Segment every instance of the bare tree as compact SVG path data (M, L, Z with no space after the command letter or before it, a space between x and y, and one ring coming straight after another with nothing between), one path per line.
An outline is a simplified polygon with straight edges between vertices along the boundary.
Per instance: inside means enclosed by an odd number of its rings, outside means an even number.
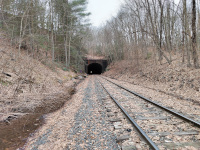
M194 65L195 68L199 68L198 56L197 51L197 44L196 29L196 0L192 0L192 53Z

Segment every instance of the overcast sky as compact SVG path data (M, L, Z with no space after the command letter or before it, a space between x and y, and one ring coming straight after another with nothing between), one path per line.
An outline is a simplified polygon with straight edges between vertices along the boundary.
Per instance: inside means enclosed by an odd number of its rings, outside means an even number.
M90 23L92 23L92 25L97 27L101 25L111 18L112 16L116 16L119 9L121 5L122 4L123 4L125 0L88 0L88 6L87 8L88 12L91 12L91 14L89 18L90 19ZM177 3L181 0L175 0L175 3L179 4Z
M108 20L113 16L116 16L117 13L120 7L120 6L124 0L88 0L88 11L92 13L91 14L89 18L90 18L90 23L91 21L92 25L97 27L101 25L101 24L106 22Z

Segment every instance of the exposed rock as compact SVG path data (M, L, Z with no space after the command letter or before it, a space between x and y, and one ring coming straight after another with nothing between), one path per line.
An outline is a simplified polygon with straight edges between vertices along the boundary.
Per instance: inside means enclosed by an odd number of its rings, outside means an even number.
M117 137L117 143L120 142L125 141L123 140L128 140L130 137L131 136L125 135L123 136Z

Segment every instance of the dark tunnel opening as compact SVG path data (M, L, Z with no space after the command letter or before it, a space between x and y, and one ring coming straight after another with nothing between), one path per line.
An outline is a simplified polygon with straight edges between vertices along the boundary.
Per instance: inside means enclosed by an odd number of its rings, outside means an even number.
M89 65L88 68L88 74L101 74L102 72L102 66L100 64L96 63L93 63Z

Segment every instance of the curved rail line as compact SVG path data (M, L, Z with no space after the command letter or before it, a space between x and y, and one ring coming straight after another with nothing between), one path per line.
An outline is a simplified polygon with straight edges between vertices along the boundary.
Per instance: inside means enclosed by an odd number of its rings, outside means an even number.
M200 128L200 123L189 118L175 111L161 105L141 95L126 88L111 81L103 77L100 77L107 81L126 91L152 104L159 108L160 108L177 117L187 122L191 123L197 127ZM159 150L159 149L156 145L148 136L143 130L136 122L119 103L104 86L99 79L98 81L103 88L114 101L121 110L130 121L133 125L137 131L142 137L150 147L150 148L155 150Z
M188 122L193 124L197 127L200 128L200 123L183 115L173 110L159 104L147 98L146 98L143 96L137 93L126 88L111 81L103 77L100 77L108 81L121 88L129 92L130 93L131 93L140 98L160 108L180 118Z

